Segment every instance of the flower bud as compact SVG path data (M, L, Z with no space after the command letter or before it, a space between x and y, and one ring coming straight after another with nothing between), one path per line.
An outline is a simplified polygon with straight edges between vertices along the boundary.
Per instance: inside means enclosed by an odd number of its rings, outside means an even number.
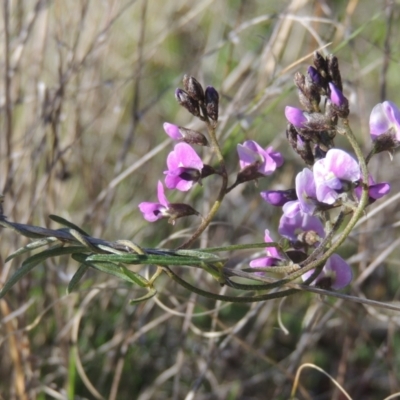
M189 96L189 94L183 90L178 88L175 92L175 96L180 105L187 109L191 114L197 117L200 116L200 112L199 105L198 101Z
M193 77L189 76L185 74L183 78L183 84L185 89L191 98L199 102L204 102L204 91L201 84Z
M307 122L307 119L304 113L301 109L289 106L285 106L285 115L287 119L291 124L297 128L304 128Z
M216 89L215 88L211 86L207 86L206 90L205 91L205 101L207 114L213 121L217 121L218 119L219 103L219 95Z
M343 89L341 76L339 68L338 58L331 54L327 57L328 68L329 74L332 81L339 90L342 91Z
M334 83L329 82L330 96L330 100L333 106L333 109L337 116L341 118L346 118L349 114L349 103L347 99L343 94L341 90L338 89Z
M297 199L296 190L294 189L290 189L286 190L270 190L261 192L260 194L263 199L270 204L275 206L280 207L287 203L287 202L292 201Z

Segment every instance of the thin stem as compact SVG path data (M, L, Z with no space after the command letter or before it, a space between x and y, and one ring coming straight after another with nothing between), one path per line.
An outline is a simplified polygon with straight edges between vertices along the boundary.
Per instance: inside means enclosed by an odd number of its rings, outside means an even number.
M222 201L226 193L226 189L228 184L228 178L226 170L225 162L216 136L215 128L215 124L209 121L208 117L206 117L206 122L212 150L216 154L218 161L220 165L220 175L222 178L222 182L220 190L217 197L208 214L194 233L190 239L178 247L178 249L182 249L190 247L199 237L201 235L211 222L219 209L222 203Z

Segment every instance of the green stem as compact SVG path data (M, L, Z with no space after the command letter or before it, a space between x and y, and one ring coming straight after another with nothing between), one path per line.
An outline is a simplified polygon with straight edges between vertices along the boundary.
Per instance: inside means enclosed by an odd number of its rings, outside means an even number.
M199 237L209 225L213 219L220 207L223 199L226 193L226 189L228 184L228 178L226 170L225 162L216 136L215 127L216 127L214 123L210 122L208 118L206 120L212 150L216 154L221 170L220 175L222 178L222 182L220 190L216 199L207 216L205 217L200 225L191 237L191 238L177 248L180 249L189 248Z

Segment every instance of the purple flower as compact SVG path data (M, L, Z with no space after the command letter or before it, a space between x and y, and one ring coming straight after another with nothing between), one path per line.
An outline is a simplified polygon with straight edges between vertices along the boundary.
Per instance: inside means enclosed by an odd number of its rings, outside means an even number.
M279 262L279 261L284 259L279 253L276 247L268 247L265 249L266 255L266 257L261 258L252 260L249 265L251 266L249 267L259 268L272 266L276 266ZM274 242L270 236L269 230L265 230L265 235L264 240L267 244L268 243Z
M264 191L260 193L261 196L264 200L272 205L280 207L284 205L286 203L294 200L298 198L294 189L289 189L287 190L274 190Z
M370 117L369 125L370 129L370 133L373 141L376 141L380 135L390 134L396 142L394 147L400 144L400 111L395 104L389 101L385 101L376 105L371 112Z
M314 178L313 173L310 169L306 168L296 175L296 188L297 200L288 202L283 206L284 213L287 217L292 218L300 211L306 214L313 214L315 210L317 201L316 198L316 190Z
M298 128L304 128L308 120L305 115L304 113L301 109L289 106L285 106L285 115L287 120L293 125Z
M183 191L187 191L192 187L194 183L200 180L201 176L201 171L204 165L200 158L190 145L183 143L178 143L174 148L174 150L167 156L167 162L168 170L163 172L166 174L165 182L168 189L177 189Z
M189 129L179 126L165 122L163 125L164 131L174 140L178 140L183 141L189 144L196 144L204 146L208 146L208 142L206 138L202 133Z
M357 182L361 176L360 168L356 160L347 153L339 149L331 149L327 152L326 157L315 162L313 171L316 189L316 196L318 201L328 204L333 204L339 196L339 194L345 190L344 182Z
M280 167L283 163L283 157L279 152L275 152L272 147L269 147L265 150L254 141L248 140L243 143L243 145L239 144L237 148L239 159L240 166L242 170L248 167L253 166L257 166L257 172L262 175L269 175L273 173L276 168Z
M164 189L163 185L160 180L158 183L157 192L159 203L147 202L141 202L138 206L144 217L148 222L153 222L162 218L170 217L169 210L170 203L168 201L164 193Z
M315 285L334 289L336 290L341 289L348 285L351 281L353 276L352 271L349 265L337 254L333 254L327 261L320 274L312 284ZM315 270L311 270L302 275L302 279L305 280L311 276L314 271Z
M299 236L300 235L306 232L314 232L321 238L325 237L325 233L324 228L319 218L299 211L294 217L290 218L283 214L280 220L279 225L278 231L280 235L287 238L292 241L297 241Z

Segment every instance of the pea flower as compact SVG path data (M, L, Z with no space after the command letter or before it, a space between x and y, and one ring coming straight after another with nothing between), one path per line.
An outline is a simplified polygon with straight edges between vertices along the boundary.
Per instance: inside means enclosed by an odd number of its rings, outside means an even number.
M283 157L279 152L275 152L271 146L266 149L264 149L254 141L248 140L243 143L243 145L239 144L237 148L239 159L240 166L242 170L254 167L254 168L258 174L267 176L271 174L279 167L283 164Z
M279 207L280 207L289 202L293 201L297 199L296 191L293 189L289 189L287 190L269 190L260 192L261 197L267 202L272 205Z
M398 142L400 142L400 111L397 106L393 102L387 101L378 104L371 110L370 119L369 123L372 140L376 140L380 135L388 133L391 129L393 131L391 132Z
M347 153L339 149L331 149L327 152L326 157L315 162L313 171L316 189L316 196L318 201L328 204L333 204L339 196L339 194L346 190L346 182L354 183L360 180L361 175L360 168L356 160Z
M386 101L378 104L371 111L369 123L371 137L375 145L376 154L381 151L390 150L400 145L400 111L396 105L390 101Z
M300 211L307 214L313 214L317 206L316 193L315 181L314 180L313 173L310 169L306 168L296 175L296 188L297 200L287 202L283 207L284 214L288 217L292 218Z
M350 267L343 258L336 254L332 254L332 256L328 258L325 265L318 276L312 284L318 286L325 288L331 288L336 290L341 289L348 285L351 281L353 276L352 271ZM302 275L302 279L305 280L309 278L315 270L311 270Z
M172 189L177 189L181 191L188 191L193 185L193 184L201 179L201 174L204 164L192 147L186 143L178 143L174 148L174 150L167 156L167 162L168 170L163 172L166 176L165 181L167 188Z
M145 219L150 222L154 222L160 219L165 218L169 218L169 222L173 225L175 224L175 220L178 218L190 215L198 215L200 214L189 205L181 203L170 203L165 196L163 184L159 180L157 190L158 199L159 203L151 202L143 202L138 205L139 209L142 213Z

